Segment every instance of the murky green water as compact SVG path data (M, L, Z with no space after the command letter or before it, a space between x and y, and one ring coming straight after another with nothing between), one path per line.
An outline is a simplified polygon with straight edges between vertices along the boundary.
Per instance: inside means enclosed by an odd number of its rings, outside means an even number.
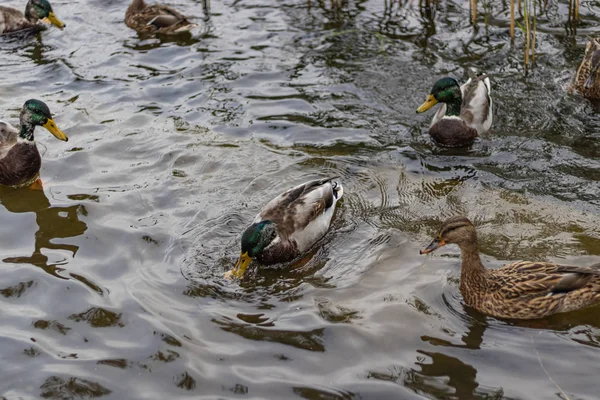
M52 28L35 37L0 39L0 108L3 118L14 122L24 101L35 96L47 102L70 141L61 143L39 128L35 134L43 156L44 192L1 189L0 363L0 394L7 399L53 398L168 399L182 398L323 399L559 399L597 399L600 356L600 307L519 325L486 318L465 307L458 291L459 251L451 246L430 258L417 255L444 217L465 212L478 226L484 262L493 267L518 259L553 260L587 266L600 258L600 116L590 103L565 91L584 51L587 36L598 32L600 2L582 1L580 22L576 29L568 22L568 2L552 0L539 16L537 67L524 78L520 34L511 48L508 33L508 5L498 1L481 8L477 27L470 26L468 1L440 1L438 9L419 8L418 2L351 1L336 8L329 3L288 0L214 1L206 12L200 0L176 0L171 3L206 24L192 40L141 39L123 23L126 0L54 0L54 9L68 26L64 32ZM241 283L221 279L238 254L239 235L265 202L284 190L307 179L332 174L341 175L346 190L331 231L320 246L289 270L254 271ZM432 113L415 115L433 82L443 74L465 79L467 67L490 73L496 110L493 131L468 150L446 150L433 146L426 132ZM21 8L23 1L2 1Z

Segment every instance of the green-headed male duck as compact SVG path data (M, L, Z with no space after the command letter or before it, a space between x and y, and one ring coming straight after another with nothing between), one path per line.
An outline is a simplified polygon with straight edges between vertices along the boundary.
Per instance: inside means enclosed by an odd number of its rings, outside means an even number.
M326 178L307 182L290 189L272 200L262 209L253 222L242 234L240 257L234 269L226 273L226 277L242 278L252 259L256 259L261 265L269 265L291 261L308 250L321 238L326 234L329 229L334 212L336 204L343 194L343 186L333 180L337 178Z
M34 131L36 126L43 126L57 138L63 141L68 141L67 137L57 126L47 105L39 100L32 99L25 102L20 114L20 125L18 129L5 122L0 120L0 185L19 187L32 185L36 183L38 189L41 184L39 177L41 165L41 158L34 139Z
M426 101L417 109L417 113L424 112L439 102L443 103L434 116L429 129L429 133L438 144L448 147L460 147L472 144L477 136L488 131L492 124L492 105L490 81L486 75L470 79L461 87L454 78L447 77L439 79L434 85Z
M38 22L40 21L54 25L62 29L66 26L54 13L51 5L48 0L29 0L26 5L24 14L18 10L8 7L0 6L0 34L9 33L32 28L40 28L44 27Z

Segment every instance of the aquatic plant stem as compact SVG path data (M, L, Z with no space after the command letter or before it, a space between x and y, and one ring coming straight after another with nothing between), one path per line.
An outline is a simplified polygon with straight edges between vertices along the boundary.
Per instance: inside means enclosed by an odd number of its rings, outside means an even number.
M515 0L510 0L510 32L511 42L514 41L515 21L515 13L514 6Z
M533 34L531 48L531 60L532 64L534 63L535 59L535 55L536 35L536 23L537 15L536 4L536 0L533 0L533 12L534 10L533 19Z
M559 391L564 397L565 400L570 400L569 396L565 393L562 389L554 380L550 375L544 365L542 361L539 353L536 347L535 348L535 343L533 338L534 337L530 335L531 343L532 341L532 346L536 354L539 363L542 369L549 379L556 387Z
M525 35L524 58L525 70L527 73L529 62L529 57L530 35L530 28L528 10L527 4L527 0L525 0L524 5L525 28Z

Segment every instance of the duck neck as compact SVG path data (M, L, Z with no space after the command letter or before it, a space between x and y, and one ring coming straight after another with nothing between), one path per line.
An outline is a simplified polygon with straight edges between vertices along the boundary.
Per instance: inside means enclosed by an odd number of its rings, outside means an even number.
M451 116L460 116L461 109L462 103L462 98L459 93L459 95L455 96L451 101L447 102L446 103L447 106L446 115Z
M34 140L34 135L35 125L32 124L26 121L21 121L19 137L27 141L33 142Z
M480 258L477 246L477 241L466 243L460 245L462 256L461 279L460 289L466 299L467 296L463 292L472 293L476 288L480 289L485 288L487 283L486 279L487 271L483 265Z
M37 23L39 19L38 18L32 11L33 5L31 1L27 1L29 2L26 4L25 12L24 14L26 19L31 23Z

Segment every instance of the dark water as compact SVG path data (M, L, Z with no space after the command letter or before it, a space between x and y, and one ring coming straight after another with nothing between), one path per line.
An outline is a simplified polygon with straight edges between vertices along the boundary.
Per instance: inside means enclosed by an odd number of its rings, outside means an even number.
M598 399L600 352L600 307L517 325L485 317L465 307L458 291L459 265L457 249L449 247L429 258L418 255L444 217L465 212L478 226L484 262L491 268L518 259L549 260L585 265L600 261L600 115L589 102L565 90L584 52L587 36L598 32L600 2L582 1L579 25L568 22L568 1L550 0L538 17L536 67L524 77L521 33L510 46L507 3L500 1L481 3L477 26L470 25L468 1L440 1L437 9L420 8L417 1L351 1L346 3L287 0L214 1L208 11L199 0L177 0L172 3L204 24L191 38L169 39L140 38L123 24L126 0L54 0L54 9L67 25L67 30L49 29L38 36L2 38L0 42L0 107L2 118L14 122L24 101L35 96L47 102L70 141L61 143L39 128L35 134L43 156L44 191L1 189L0 362L0 394L7 399L69 399L101 397L109 399L241 398L264 399ZM221 279L237 256L239 235L265 202L291 186L316 176L341 175L346 190L331 231L319 247L288 270L253 271L240 283ZM465 80L467 67L490 73L496 112L493 131L469 149L448 151L434 146L425 132L433 113L415 115L435 79L446 74ZM2 0L21 9L25 1Z

